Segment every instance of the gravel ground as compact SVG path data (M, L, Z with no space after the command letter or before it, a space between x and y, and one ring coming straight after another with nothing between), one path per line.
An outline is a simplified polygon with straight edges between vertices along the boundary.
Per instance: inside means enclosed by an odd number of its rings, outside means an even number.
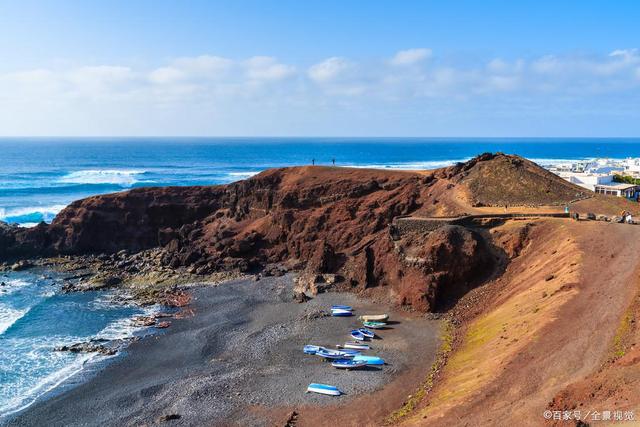
M156 425L163 424L175 426L224 425L273 425L272 421L247 408L266 408L337 404L360 394L375 392L413 364L429 364L438 348L438 322L392 312L389 307L376 305L350 294L326 293L302 305L291 301L293 275L264 278L257 282L250 280L234 280L216 287L193 288L195 316L178 320L164 333L133 343L125 353L87 382L50 399L37 403L7 422L12 426ZM352 371L337 370L317 357L303 354L303 344L314 344L332 347L349 339L348 332L359 325L357 317L343 318L326 316L330 306L337 303L352 305L358 315L367 312L391 312L394 322L371 343L372 349L366 353L383 357L388 365ZM345 394L339 398L304 393L310 381L337 385ZM180 418L164 423L159 417L175 414Z

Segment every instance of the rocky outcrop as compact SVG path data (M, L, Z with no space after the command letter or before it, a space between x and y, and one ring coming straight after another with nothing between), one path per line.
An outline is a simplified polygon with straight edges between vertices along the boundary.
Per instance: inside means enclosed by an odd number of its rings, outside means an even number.
M312 297L318 286L317 275L336 274L342 277L340 287L361 292L382 288L400 303L428 310L464 291L493 267L484 254L482 238L471 230L458 226L445 226L427 235L413 234L398 241L389 228L395 218L418 212L423 215L445 212L454 216L464 214L468 206L461 205L457 196L479 186L473 178L484 176L493 164L518 168L522 159L503 155L483 155L467 163L426 173L319 167L301 167L269 170L247 180L221 186L197 187L142 188L120 193L92 197L74 202L61 212L50 225L43 224L28 230L4 225L0 227L0 259L67 254L97 254L136 253L153 248L159 250L157 260L168 269L183 269L189 273L203 275L218 271L258 272L267 266L278 265L284 272L290 269L305 270L313 279L299 293ZM544 199L565 200L582 190L556 177L559 193L545 192ZM510 189L511 202L517 202L521 173L510 183L508 174L501 177ZM549 178L544 171L530 171L531 166L526 162L527 177L543 176L550 192ZM127 258L117 258L123 263L121 269L141 269L145 266L126 263ZM97 286L111 286L119 279L115 276L104 278ZM528 204L532 192L522 192Z

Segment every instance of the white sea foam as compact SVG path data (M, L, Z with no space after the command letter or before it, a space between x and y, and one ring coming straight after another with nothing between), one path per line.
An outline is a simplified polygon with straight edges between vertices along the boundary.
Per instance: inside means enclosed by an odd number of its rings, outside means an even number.
M100 356L93 354L82 354L76 356L73 362L41 379L34 384L30 386L26 394L21 394L3 402L4 403L0 408L0 420L5 416L21 411L32 405L40 396L51 391L68 379L81 371L86 363Z
M60 178L58 182L62 183L81 184L109 184L118 185L122 187L130 187L136 183L141 182L153 182L151 181L142 181L139 177L147 171L142 170L128 170L106 169L104 170L83 170L72 172Z
M95 335L95 339L115 340L128 338L143 330L148 329L148 327L138 326L135 325L130 318L122 318L110 323L105 328ZM143 308L142 316L149 316L158 311L160 306L154 305Z
M0 282L4 282L4 286L0 287L0 295L6 295L11 294L20 289L31 284L31 282L24 280L20 279L16 279L4 280L3 278Z
M410 170L424 170L440 168L453 165L459 162L465 162L471 158L464 158L460 159L450 159L438 161L407 162L376 164L348 164L345 166L358 168L381 169Z
M230 172L226 174L226 178L232 180L237 180L249 178L260 173L260 171L248 171L246 172Z
M4 334L11 326L25 315L30 309L24 309L20 310L8 307L0 303L0 335Z
M66 205L56 204L57 205L43 206L33 206L11 209L0 209L0 221L11 222L11 223L16 222L23 226L32 226L36 225L41 221L50 222L60 211L66 207Z

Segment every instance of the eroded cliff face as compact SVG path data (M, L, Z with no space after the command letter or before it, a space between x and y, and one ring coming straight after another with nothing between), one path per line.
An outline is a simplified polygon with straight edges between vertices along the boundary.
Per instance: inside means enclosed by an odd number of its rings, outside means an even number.
M134 252L155 247L163 248L162 262L174 268L187 267L200 274L227 269L257 271L269 264L277 263L314 272L339 274L343 279L341 287L363 291L380 287L399 303L409 305L421 310L432 310L489 275L496 265L488 243L475 231L459 226L447 226L432 232L399 237L392 235L390 226L395 217L413 214L444 213L450 215L462 215L472 207L460 202L468 198L471 180L480 164L485 171L491 161L521 167L510 155L484 155L465 164L429 172L409 172L317 167L303 167L268 170L250 179L222 186L198 187L143 188L120 193L92 197L72 203L57 216L52 224L39 226L28 230L9 227L0 228L0 258L112 252L124 249ZM563 182L558 199L574 197Z

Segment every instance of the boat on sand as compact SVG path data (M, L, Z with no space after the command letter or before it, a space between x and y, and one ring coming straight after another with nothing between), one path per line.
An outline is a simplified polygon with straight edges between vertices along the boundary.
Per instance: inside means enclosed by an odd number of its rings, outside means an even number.
M384 322L374 321L367 321L363 322L363 324L366 328L376 329L380 329L385 327L388 325Z
M367 361L363 360L356 361L351 359L339 359L332 362L331 365L336 368L343 369L355 369L367 366Z
M360 316L360 320L363 321L372 321L385 322L388 320L389 316L388 314L379 314L375 315L364 315Z
M366 362L367 365L372 365L376 366L385 364L385 362L382 358L375 356L358 355L353 358L354 361L362 361Z
M354 339L358 341L364 341L366 338L364 334L358 330L353 330L350 332L350 336Z
M327 395L334 396L338 396L342 394L342 393L337 387L325 384L311 383L307 388L307 392L312 392Z
M370 346L367 344L360 342L354 341L351 341L347 342L343 345L337 345L338 348L348 349L363 350L369 350Z
M359 331L367 338L372 339L375 337L375 333L374 332L369 330L366 328L359 328L358 331Z

